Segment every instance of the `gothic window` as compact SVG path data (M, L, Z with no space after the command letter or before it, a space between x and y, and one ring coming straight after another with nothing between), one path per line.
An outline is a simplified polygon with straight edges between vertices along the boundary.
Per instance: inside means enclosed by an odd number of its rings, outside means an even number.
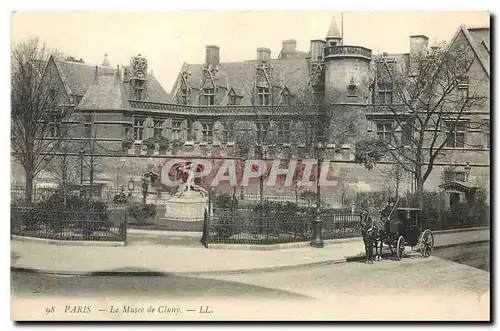
M50 89L49 92L49 97L51 101L54 101L56 98L56 90L54 89Z
M91 124L86 123L84 126L85 128L85 132L84 134L85 138L91 138Z
M181 127L182 121L177 120L173 120L175 121L172 121L172 139L174 140L181 139L181 131L182 131Z
M181 104L183 105L187 105L187 99L188 91L186 87L182 87L184 88L181 88Z
M291 105L292 101L292 97L288 91L286 89L282 91L282 104L285 105Z
M392 84L388 83L382 84L380 83L378 84L379 88L377 94L377 103L380 104L392 104L393 102L393 93Z
M145 120L144 118L134 118L134 139L137 140L143 140L144 136L143 137L144 132Z
M484 125L484 129L486 137L486 143L487 149L490 149L490 121L486 121Z
M269 128L269 124L267 123L258 123L257 126L257 134L258 140L259 142L263 142L267 136L267 133Z
M235 95L230 95L229 98L229 105L239 105L241 102L242 97Z
M269 105L270 103L270 95L269 88L267 87L258 87L258 101L259 105Z
M392 123L377 123L377 134L379 138L380 139L389 143L391 142L392 130Z
M213 124L211 123L202 123L202 141L205 142L211 142L213 137Z
M161 138L163 135L163 127L164 121L162 120L154 120L154 137L157 138Z
M277 129L279 140L284 143L289 142L290 142L290 135L291 131L290 128L291 126L289 122L283 122L278 124L278 131Z
M412 144L413 132L413 127L412 123L408 122L404 122L406 123L402 123L401 128L401 142L402 146L409 146Z
M230 136L229 130L225 128L222 131L222 142L226 143L229 142Z
M48 136L52 138L55 138L60 136L61 123L59 117L56 113L49 113L48 116L48 122L47 120L48 126Z
M459 80L459 83L457 87L459 96L461 99L465 99L468 98L469 90L469 85L468 78L466 75L465 77L461 77Z
M213 105L215 104L215 100L214 89L212 88L205 88L204 91L204 104L207 105Z
M446 123L446 147L455 148L463 148L465 144L465 133L466 121L451 121Z

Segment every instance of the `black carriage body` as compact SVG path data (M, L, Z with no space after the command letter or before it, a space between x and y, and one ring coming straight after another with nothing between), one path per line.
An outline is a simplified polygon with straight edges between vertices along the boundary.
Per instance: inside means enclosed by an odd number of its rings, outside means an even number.
M390 219L390 225L389 230L392 237L394 241L398 240L399 236L403 236L405 240L406 245L414 247L418 244L421 233L420 216L420 209L416 208L405 208L397 208L395 212L396 219Z

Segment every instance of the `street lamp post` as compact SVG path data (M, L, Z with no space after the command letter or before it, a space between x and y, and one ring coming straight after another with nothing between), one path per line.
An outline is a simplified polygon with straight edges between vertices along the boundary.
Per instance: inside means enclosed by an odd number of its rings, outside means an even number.
M121 159L120 157L120 165L117 170L117 174L116 185L117 191L119 188L119 184L120 174L121 168L122 170L125 164L126 160L123 156Z
M320 179L322 159L322 152L323 146L321 142L317 142L317 157L318 155L317 164L317 169L316 188L317 192L316 199L316 213L315 218L313 222L313 238L310 244L312 247L319 248L324 248L324 243L322 239L322 221L320 216L321 210L321 206Z
M80 149L80 196L83 196L83 156L85 151L83 145Z
M130 178L128 185L129 196L132 196L132 193L134 189L134 182L132 178Z
M469 162L467 162L465 167L464 168L465 179L466 183L468 181L471 170L471 168L469 164Z

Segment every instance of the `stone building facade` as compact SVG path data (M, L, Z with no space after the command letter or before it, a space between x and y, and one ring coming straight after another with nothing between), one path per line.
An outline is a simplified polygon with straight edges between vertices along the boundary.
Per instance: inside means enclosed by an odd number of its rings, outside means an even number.
M379 59L389 60L404 71L408 67L412 54L429 49L427 36L410 36L408 53L374 55L371 50L360 45L345 45L336 23L333 19L324 40L311 40L308 52L298 51L296 40L285 40L277 57L273 58L270 48L257 48L255 59L241 62L223 62L218 45L206 46L204 64L183 64L170 93L164 90L148 68L147 58L139 54L131 58L130 64L113 68L106 56L100 67L52 58L48 62L60 70L67 67L70 77L65 78L66 92L75 107L75 124L69 139L88 148L90 141L99 147L93 150L106 166L99 179L108 182L110 186L126 185L130 177L138 181L142 172L157 168L173 155L171 151L162 151L157 141L162 137L179 144L177 156L206 155L209 150L212 158L237 157L237 123L247 123L246 130L275 132L276 137L271 145L281 147L274 157L286 158L299 155L310 133L305 128L309 118L305 112L320 107L334 123L340 111L362 114L363 121L358 123L358 132L369 131L382 135L390 128L387 119L377 116L374 106L394 102L391 87L373 82ZM482 186L489 188L489 159L490 147L489 102L481 109L473 109L465 119L489 123L480 129L464 129L463 138L467 143L447 146L436 168L426 184L427 189L438 189L443 166L470 163L472 170L470 178ZM352 186L363 183L375 190L384 189L388 181L382 170L392 165L381 165L370 171L355 163L353 146L358 134L354 133L336 141L325 141L325 157L336 162L332 164L332 176ZM483 81L482 91L489 97L490 81L490 27L469 29L460 26L451 43L461 40L469 44L476 57L469 74ZM409 189L413 183L410 179L403 179L402 189ZM50 173L41 175L39 182L50 181ZM13 179L23 180L14 165ZM154 145L148 152L146 141Z

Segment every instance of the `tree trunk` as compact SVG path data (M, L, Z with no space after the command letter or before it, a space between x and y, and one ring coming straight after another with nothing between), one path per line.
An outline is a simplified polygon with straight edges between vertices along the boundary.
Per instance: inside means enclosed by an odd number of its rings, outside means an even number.
M33 187L34 177L32 169L25 169L25 179L26 177L25 186L25 200L28 205L31 205L32 201L33 193Z
M262 205L264 198L264 181L263 176L262 174L259 178L259 190L260 198L260 202Z
M424 206L424 200L423 202L424 194L424 182L422 178L420 177L419 177L415 180L417 181L416 188L416 193L417 205L419 209L423 210Z
M67 201L67 157L65 153L64 152L63 159L62 179L63 185L63 189L64 207L66 207Z

